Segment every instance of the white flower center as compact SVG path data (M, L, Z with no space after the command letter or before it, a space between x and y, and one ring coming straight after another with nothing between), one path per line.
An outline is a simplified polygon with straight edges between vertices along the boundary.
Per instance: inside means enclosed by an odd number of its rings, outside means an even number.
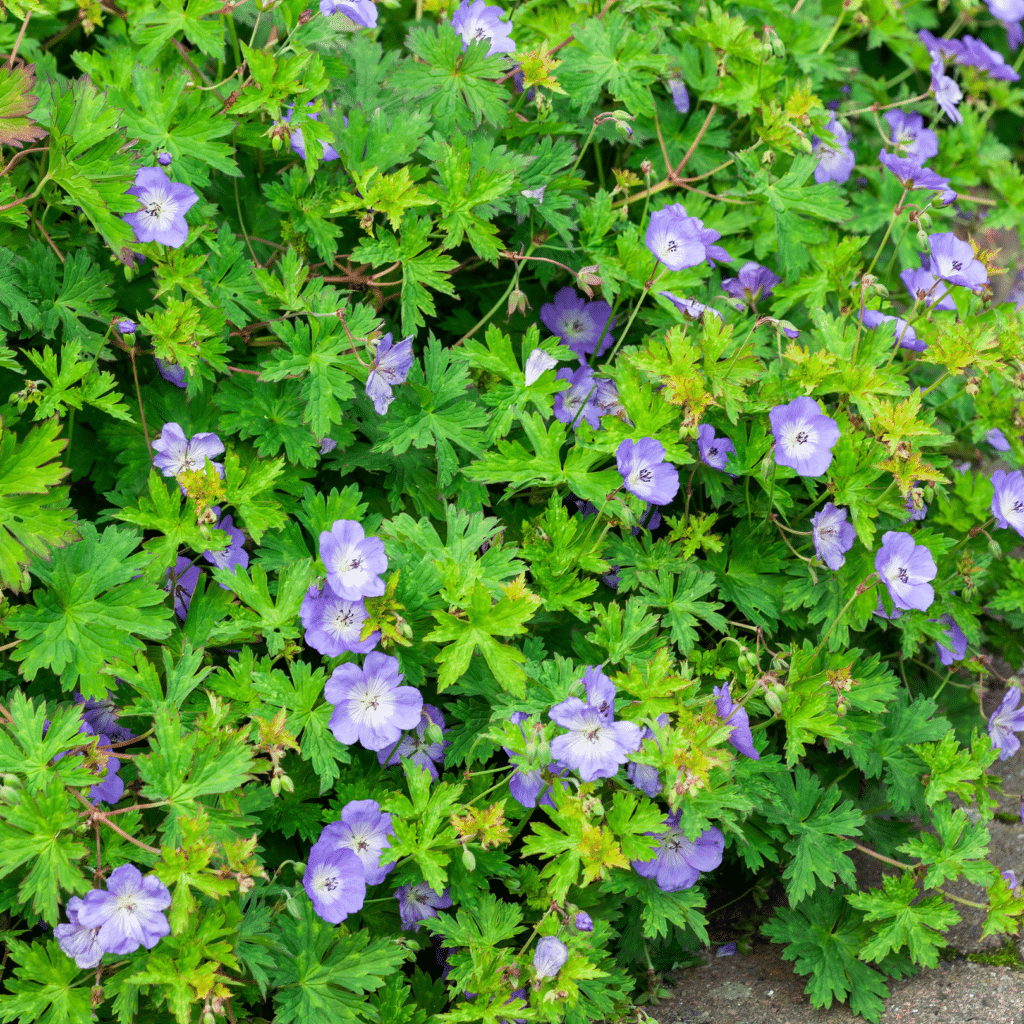
M808 445L812 448L816 446L818 438L816 430L811 427L804 421L787 425L782 430L781 444L786 455L791 456L796 455L801 456L805 454L804 448Z

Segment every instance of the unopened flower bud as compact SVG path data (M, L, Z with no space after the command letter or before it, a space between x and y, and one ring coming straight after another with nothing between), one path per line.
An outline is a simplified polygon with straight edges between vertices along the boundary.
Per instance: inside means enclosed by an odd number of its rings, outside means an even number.
M550 747L547 741L542 738L537 746L537 759L541 765L549 765L551 762L551 756Z
M580 269L577 273L577 283L581 290L584 291L588 298L593 298L593 293L592 288L601 285L602 281L601 277L598 275L599 265L590 265Z
M739 663L754 668L758 666L758 660L756 655L749 650L744 650L739 653L738 660Z
M974 396L979 394L981 380L977 377L969 377L965 389L969 395Z
M280 796L281 788L281 777L275 774L270 781L270 787L272 794L276 797Z
M216 1020L215 1016L212 1011L209 1010L202 1014L201 1020L201 1024L216 1024Z
M619 121L615 121L615 130L620 136L626 139L632 139L633 133L633 129L626 123Z
M294 793L294 781L286 774L282 774L280 777L280 785L281 789L288 793Z
M869 16L863 12L857 12L854 17L854 22L863 28L871 28L871 21Z
M476 863L474 855L467 845L463 847L461 858L463 866L468 872L472 873L475 871Z
M872 284L869 290L871 293L885 297L888 297L889 293L888 289L881 282L877 282Z
M926 212L919 213L919 222L922 227L926 229L930 228L932 224L932 217Z
M777 715L781 715L782 711L782 703L780 697L775 692L769 691L765 696L765 700L769 708Z
M514 312L525 313L527 308L531 308L527 298L526 294L517 288L514 288L509 297L507 307L507 319L511 318Z
M988 547L990 552L995 558L1000 559L1002 558L1002 551L997 541L990 539L988 543Z
M434 744L440 744L444 742L444 735L440 726L434 722L430 722L425 733L427 739Z
M102 985L96 985L91 988L90 995L90 1004L92 1009L97 1009L104 1003L104 990Z
M282 141L280 137L276 134L271 136L271 143L272 147L275 152L279 152L282 147Z
M774 150L767 150L762 154L761 159L762 166L771 167L775 162L777 158Z
M929 245L929 237L927 231L920 227L917 232L917 240L920 245L927 248Z
M172 162L172 155L164 149L156 153L156 157L157 161L160 165L165 167L170 165Z
M289 897L285 903L285 908L287 912L297 920L302 920L302 911L300 903L298 899L294 897Z
M641 172L645 177L649 177L653 169L653 165L651 161L645 159L641 164Z

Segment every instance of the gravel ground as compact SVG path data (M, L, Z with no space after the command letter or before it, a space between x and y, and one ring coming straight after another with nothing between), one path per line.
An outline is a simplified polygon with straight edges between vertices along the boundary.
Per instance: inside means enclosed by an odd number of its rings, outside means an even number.
M1024 1024L1024 939L1007 936L981 936L986 911L951 903L963 919L946 933L949 957L933 969L923 968L913 977L885 981L890 992L880 1024L921 1024ZM783 947L766 942L757 934L749 955L717 956L704 949L702 965L672 972L663 978L672 995L646 1011L659 1024L857 1024L864 1019L852 1013L847 1005L834 1002L829 1009L814 1009L805 991L810 977L794 973L792 962L782 959ZM1024 828L1019 819L1024 779L1024 752L1003 762L997 759L987 771L1003 779L1004 794L989 791L1000 800L1000 810L1016 817L1013 823L991 820L989 858L1000 870L1011 869L1024 880ZM709 928L713 950L742 936L743 917L757 912L754 905L737 904L734 911L712 917ZM898 870L856 850L852 852L860 890L881 887L883 874ZM1021 968L975 962L967 956L996 954L1005 947L1022 959ZM985 902L985 889L960 880L944 883L946 891L976 902ZM1000 703L1006 690L1000 689L984 694L985 713L989 716ZM771 893L777 899L785 899L781 885ZM950 801L954 809L965 805L953 796ZM761 908L762 917L770 912L771 900ZM910 819L925 832L921 824L917 817ZM970 807L967 815L977 817Z

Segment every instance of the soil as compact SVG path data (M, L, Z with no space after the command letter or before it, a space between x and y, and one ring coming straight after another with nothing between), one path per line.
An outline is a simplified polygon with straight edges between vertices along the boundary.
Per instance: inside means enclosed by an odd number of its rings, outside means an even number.
M829 1008L814 1009L806 992L811 976L796 974L792 962L781 957L785 947L767 942L757 929L786 898L782 885L775 885L759 908L748 898L709 918L710 948L701 949L702 963L662 975L662 984L670 996L642 1010L658 1024L858 1024L864 1020L843 1003L833 1002ZM885 979L889 994L880 1024L1024 1024L1024 941L1020 936L996 935L981 937L987 911L951 902L962 919L946 933L947 945L936 968L921 968L917 975L899 980ZM1003 795L991 790L1007 820L992 819L988 825L991 837L988 857L1000 870L1013 869L1019 881L1024 881L1024 824L1020 821L1021 795L1024 790L1024 752L1003 761L996 760L986 771L1003 779ZM851 852L860 891L881 887L883 875L899 870L855 849ZM986 903L985 888L961 880L944 882L945 891L977 903ZM990 716L1004 697L1005 688L984 693L985 714ZM750 943L748 954L721 955L722 945L746 938ZM977 810L950 796L952 809L963 807L971 820L978 820ZM923 831L936 834L915 816L907 818Z

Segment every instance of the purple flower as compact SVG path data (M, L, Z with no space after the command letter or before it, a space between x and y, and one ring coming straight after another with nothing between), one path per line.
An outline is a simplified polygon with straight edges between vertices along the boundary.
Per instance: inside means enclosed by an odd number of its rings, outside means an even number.
M692 299L681 299L669 291L662 291L657 294L669 299L683 315L687 320L700 320L704 315L709 313L716 316L719 320L723 320L722 314L716 309Z
M325 17L340 13L345 15L358 25L369 28L377 27L377 10L373 0L320 0L319 6L321 13Z
M496 6L487 6L486 0L463 0L451 18L452 27L462 36L464 52L470 42L487 39L490 44L487 55L515 52L516 47L514 41L509 37L513 26L501 20L504 10Z
M627 779L637 788L653 799L659 795L662 789L661 779L658 770L652 766L629 761L626 770ZM649 740L653 740L660 751L660 746L657 742L654 732L648 727L644 727L641 732L641 747ZM657 719L657 724L664 729L669 723L669 714L660 714Z
M218 568L229 570L234 573L238 567L247 568L249 563L249 556L243 546L245 539L245 534L234 526L232 515L224 515L219 521L216 528L228 534L231 542L227 548L217 551L205 550L203 555L206 560ZM214 506L210 510L220 518L221 508ZM222 589L228 589L221 583Z
M171 154L165 150L161 150L156 153L157 162L164 167L171 165L173 159Z
M415 728L415 735L405 735L386 762L388 766L400 764L400 757L410 758L414 763L427 770L434 781L438 779L438 765L444 766L444 751L451 741L443 740L437 743L426 735L431 724L437 725L443 732L447 731L445 720L442 712L433 705L423 704L421 718ZM378 762L383 765L388 754L387 750L378 750Z
M115 743L135 738L135 734L117 723L119 710L116 705L114 692L108 689L106 698L102 699L89 698L87 701L78 690L72 695L75 702L81 704L83 721L97 734L102 734L111 737Z
M414 359L412 344L412 334L394 346L391 332L382 336L378 344L366 385L366 395L372 399L376 412L380 415L385 415L394 397L392 388L405 382Z
M534 383L548 370L557 365L558 360L538 347L531 351L524 369L525 385L530 386Z
M123 319L117 323L117 328L122 335L131 335L135 333L138 325L133 321L129 319Z
M811 519L813 542L817 556L826 566L835 571L845 564L845 553L851 549L856 539L856 531L853 525L847 521L847 508L838 508L833 502L829 502Z
M446 888L440 896L424 881L415 885L407 885L400 887L394 893L398 900L402 930L419 931L421 922L438 916L437 910L451 908L450 888Z
M940 56L934 51L930 51L933 59L930 66L931 76L931 89L934 93L938 105L955 124L962 123L963 117L957 106L962 98L962 93L958 84L950 77L944 74L944 65Z
M923 500L923 492L917 485L916 481L914 485L910 490L905 501L905 508L908 514L908 518L904 522L923 520L927 514L927 506ZM918 499L920 502L920 507L916 504Z
M1003 470L992 473L991 480L995 491L991 506L998 527L1003 529L1011 527L1024 537L1024 473L1019 470L1009 473Z
M935 276L930 270L923 267L915 269L907 269L901 272L900 277L913 299L924 302L926 307L944 310L956 310L955 302L949 293L948 283Z
M568 949L564 942L553 936L545 936L538 940L533 960L537 978L554 978L568 959Z
M399 685L403 678L397 658L376 651L367 655L363 668L349 662L336 667L326 684L324 692L326 700L336 706L328 726L338 741L345 744L359 742L364 748L375 751L389 748L398 742L403 731L414 728L420 720L423 707L423 696L414 688Z
M1015 874L1012 870L1008 869L1001 872L1001 877L1003 877L1009 888L1014 889L1019 885Z
M999 428L994 428L986 433L985 440L994 448L998 451L1003 452L1011 450L1011 445L1003 432Z
M99 782L91 786L89 796L94 805L102 802L112 805L117 804L124 794L125 786L124 782L117 774L120 768L120 760L110 750L111 740L105 735L99 735L98 750L101 756L106 753L105 777ZM82 731L91 730L85 722Z
M93 890L86 894L78 909L79 926L98 930L96 940L104 952L123 955L133 952L142 945L151 950L160 939L170 934L170 927L163 912L171 905L171 896L165 884L153 873L144 877L134 865L126 864L114 869L107 881L107 891Z
M589 666L585 671L581 681L584 685L587 697L587 705L597 711L602 724L610 724L614 721L615 713L614 705L616 689L611 679L605 675L600 666Z
M616 387L613 380L603 378L596 381L596 389L592 398L593 403L598 409L601 416L609 415L618 417L631 426L632 422L626 414L625 408L622 404Z
M571 384L569 388L555 395L553 403L553 414L560 422L570 423L577 419L577 415L582 409L582 417L593 429L599 429L602 411L597 402L597 383L594 379L594 370L588 365L584 364L574 371L564 368L558 371L555 376L557 380L566 380Z
M970 35L966 35L961 39L962 47L961 51L956 58L956 63L969 66L973 66L985 71L993 78L1014 82L1020 80L1020 75L1006 61L1002 54L994 50L981 41Z
M223 443L214 432L199 432L187 439L179 423L165 423L159 437L153 440L152 447L158 453L153 459L154 467L161 470L165 477L176 477L187 471L200 471L204 469L206 458L212 459L225 451ZM224 479L224 469L222 465L213 463L219 477Z
M875 567L888 590L895 607L904 611L914 609L926 611L934 601L934 590L930 582L936 578L937 570L932 554L926 546L916 544L908 533L889 531L882 536L882 546L876 556Z
M891 141L904 156L923 163L938 153L938 138L935 132L923 127L924 122L923 115L916 113L906 113L898 110L885 112L884 117L891 127Z
M928 30L920 30L918 34L919 38L924 44L930 55L937 54L946 60L954 60L960 53L963 47L959 39L946 39L937 37Z
M1011 49L1017 49L1024 40L1024 31L1021 26L1021 22L1024 18L1024 0L985 0L991 14L1002 23L1007 32L1007 42Z
M512 764L516 769L508 780L510 792L514 799L522 805L531 808L538 804L555 807L551 794L551 787L546 781L542 772L538 770L524 770L519 765L519 756L504 745L502 748ZM511 723L519 726L523 739L527 739L523 723L530 718L529 714L521 712L512 712ZM559 762L555 761L547 766L547 771L558 777L566 773L569 768ZM567 785L563 780L562 785L564 790Z
M735 454L735 445L726 437L716 437L715 430L710 424L704 423L699 426L697 443L700 460L706 465L717 470L726 471L726 465L730 455Z
M187 385L185 379L187 375L184 367L179 364L166 362L154 356L154 361L162 378L166 381L180 388L184 389Z
M729 742L738 751L754 760L759 760L760 755L754 745L749 723L749 716L745 708L739 705L733 705L730 693L730 683L726 683L721 687L714 687L713 692L716 699L716 707L718 715L725 721L732 723L732 730L729 737Z
M125 192L139 199L142 207L139 211L122 215L122 219L133 228L138 242L158 242L172 248L182 247L187 239L188 229L184 214L199 200L199 195L188 186L180 183L172 183L167 174L159 167L140 167L136 174L134 185Z
M684 114L689 112L690 108L690 97L686 86L684 82L678 79L670 79L667 83L670 90L673 102L677 112Z
M321 455L325 455L333 451L337 446L337 442L330 437L326 437L321 440L319 447L319 452Z
M767 299L772 293L774 288L782 280L768 268L753 262L747 262L741 269L736 278L729 278L722 281L722 288L742 304L753 308L760 299Z
M74 896L68 900L65 910L69 923L55 925L54 934L60 948L68 957L72 958L80 969L92 969L99 965L104 954L104 950L98 940L99 928L87 928L79 922L79 912L84 904L80 897Z
M900 347L916 351L924 351L927 347L927 343L918 337L912 326L905 319L882 313L878 310L862 308L858 316L867 328L874 329L885 323L892 323L892 336Z
M291 131L289 138L290 148L303 160L307 159L302 128ZM322 162L328 162L340 159L340 153L329 143L321 141L322 151ZM282 119L289 124L294 111L294 104L287 109ZM312 120L319 121L319 112L310 112L307 116ZM372 6L372 0L359 0L357 1ZM376 19L376 10L374 6L373 10L374 24ZM306 103L306 107L314 105L314 100ZM349 122L346 115L344 121L346 128ZM348 3L339 6L350 6ZM340 13L348 13L346 10Z
M389 838L394 832L390 813L382 811L379 803L370 799L350 801L342 808L340 821L332 822L324 827L313 849L321 848L327 851L345 849L354 853L361 862L366 885L379 884L397 865L393 862L383 866L380 863L382 851L390 846Z
M955 661L963 660L966 655L968 642L966 637L953 618L947 614L943 614L938 621L948 626L944 633L946 640L935 642L936 650L942 665L949 666Z
M173 594L175 611L179 618L184 622L187 617L188 609L200 575L199 567L192 565L190 559L180 555L173 570L167 569L167 582L164 588Z
M553 303L545 303L540 307L540 319L552 334L558 337L582 360L587 356L594 356L599 337L605 331L598 355L605 353L615 341L611 333L617 319L612 316L611 306L603 300L587 302L570 286L565 286L556 293Z
M588 913L581 911L576 914L574 921L575 927L580 931L585 932L589 932L593 931L593 921Z
M303 885L319 917L333 924L339 923L349 915L360 910L364 904L366 893L363 864L360 858L349 848L327 847L317 843L311 848L303 879Z
M931 170L923 167L913 158L893 155L882 149L879 154L879 159L883 166L893 173L902 186L908 191L923 189L943 192L948 189L949 181Z
M936 276L952 284L961 286L977 291L988 281L988 273L985 265L975 258L975 252L970 243L960 240L951 232L933 234L929 235L930 251L929 270Z
M720 233L705 227L699 218L687 216L685 208L677 202L661 209L651 215L645 239L648 250L669 270L676 271L699 265L705 261L712 267L714 260L728 262L732 259L723 248L714 244L720 237Z
M339 597L326 582L322 590L312 584L303 599L300 611L300 618L305 629L305 641L307 645L326 657L335 657L345 653L366 654L373 650L380 638L380 632L375 630L366 640L360 640L361 631L367 617L365 606L362 600L350 601Z
M999 760L1005 761L1020 749L1020 742L1015 733L1024 729L1024 708L1018 709L1022 691L1016 686L1007 691L1000 705L989 719L988 729L992 743L991 749L999 749Z
M714 870L721 864L725 842L723 833L715 827L708 828L693 842L689 841L678 828L680 811L668 816L665 822L666 828L664 832L647 834L662 836L654 859L647 861L631 861L633 869L643 877L655 879L659 888L664 892L674 892L688 889L695 884L701 872Z
M327 581L335 594L349 601L357 601L369 596L382 596L387 588L379 574L387 570L387 561L383 541L376 537L366 538L363 528L358 522L350 520L338 520L333 523L331 530L321 532L319 538L321 559L327 572Z
M656 505L668 505L677 495L679 488L679 472L673 464L664 462L665 450L661 442L651 438L643 438L638 442L623 440L616 450L617 468L623 478L623 487L632 494Z
M639 536L645 528L652 531L657 529L661 524L662 518L661 513L653 503L648 503L648 507L641 515L641 525L630 528L633 536Z
M716 952L716 957L729 956L737 955L737 943L734 941L721 946Z
M640 743L640 728L633 722L603 722L599 710L583 703L579 698L571 696L552 708L549 713L550 720L570 731L556 738L550 743L551 755L571 768L578 771L582 780L587 782L614 776L619 766L629 761L629 754L637 749Z
M525 76L520 65L514 74L513 79L514 89L517 94L522 94L525 84ZM526 102L533 102L536 95L536 89L531 87L526 97ZM538 199L542 199L543 187L540 190L542 196L537 196Z
M841 183L848 181L856 162L856 158L849 146L849 135L845 128L837 122L834 113L826 128L835 138L836 146L828 145L815 135L812 139L812 152L818 153L818 163L814 173L815 181L820 184L830 181Z
M840 431L836 421L821 413L817 403L807 396L802 396L785 405L777 405L768 413L775 441L775 460L777 464L795 469L800 476L819 476L826 472L833 459L832 448L839 439Z

